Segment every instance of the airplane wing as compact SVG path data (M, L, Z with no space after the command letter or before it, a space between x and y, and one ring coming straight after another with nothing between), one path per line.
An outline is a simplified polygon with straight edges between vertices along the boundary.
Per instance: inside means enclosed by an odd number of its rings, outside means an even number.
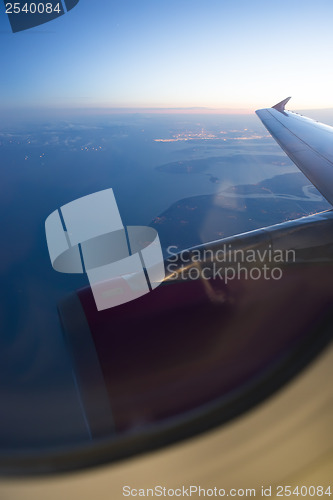
M285 106L290 99L289 97L270 108L257 110L256 113L264 125L284 151L297 166L328 201L333 205L333 127L321 123L293 112L285 111Z

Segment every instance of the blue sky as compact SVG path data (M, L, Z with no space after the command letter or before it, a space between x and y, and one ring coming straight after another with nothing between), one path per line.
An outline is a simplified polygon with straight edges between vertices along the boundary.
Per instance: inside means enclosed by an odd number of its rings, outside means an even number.
M332 64L333 42L333 0L280 0L276 2L269 0L80 0L79 4L69 13L42 26L16 34L12 33L2 3L0 11L1 69L0 82L2 107L156 107L201 107L251 110L269 106L289 95L293 96L291 109L304 109L333 107L333 75Z

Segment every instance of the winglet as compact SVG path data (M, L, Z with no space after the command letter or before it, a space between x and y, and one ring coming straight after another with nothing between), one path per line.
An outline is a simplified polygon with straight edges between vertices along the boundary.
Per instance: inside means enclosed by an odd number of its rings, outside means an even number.
M291 98L292 97L288 97L285 99L273 106L271 107L283 113L285 110L285 106L289 101Z

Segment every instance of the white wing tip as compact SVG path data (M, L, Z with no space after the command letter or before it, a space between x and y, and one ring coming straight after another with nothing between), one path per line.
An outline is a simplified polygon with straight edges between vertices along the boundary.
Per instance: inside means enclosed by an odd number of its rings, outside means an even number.
M285 107L287 103L288 103L291 98L292 97L288 97L286 98L280 102L273 106L271 107L281 112L283 112L285 111Z

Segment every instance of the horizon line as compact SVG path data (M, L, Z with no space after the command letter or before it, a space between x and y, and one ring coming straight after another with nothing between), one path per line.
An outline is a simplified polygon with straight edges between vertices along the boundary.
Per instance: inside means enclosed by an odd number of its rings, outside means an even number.
M265 108L225 108L216 108L200 106L178 107L139 107L121 106L117 107L89 106L75 106L39 106L7 107L2 109L3 113L10 112L23 113L28 111L37 113L54 112L92 112L100 114L183 114L253 114L258 109L267 109ZM311 111L328 111L333 110L333 107L325 107L321 108L298 108L298 111L304 112Z

